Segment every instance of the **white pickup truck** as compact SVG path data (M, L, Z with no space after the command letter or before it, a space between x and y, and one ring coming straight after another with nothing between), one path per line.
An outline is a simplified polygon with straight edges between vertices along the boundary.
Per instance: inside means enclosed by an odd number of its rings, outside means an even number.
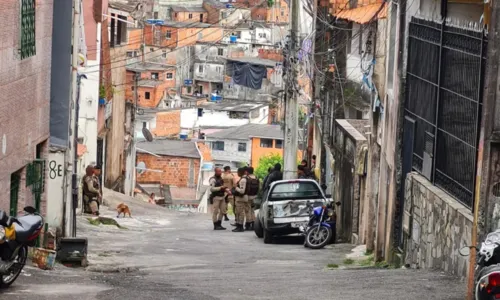
M279 236L300 233L299 227L309 221L309 212L306 204L310 202L314 207L323 205L328 197L323 192L323 191L316 181L308 179L298 179L296 180L282 180L273 182L267 190L263 191L263 196L254 226L254 230L257 237L262 238L266 244L272 243L273 236Z

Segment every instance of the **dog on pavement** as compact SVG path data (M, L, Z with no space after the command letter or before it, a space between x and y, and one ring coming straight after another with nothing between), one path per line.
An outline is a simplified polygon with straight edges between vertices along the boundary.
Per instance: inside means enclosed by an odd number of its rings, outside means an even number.
M131 217L131 213L129 208L126 204L122 203L117 206L117 214L118 212L117 218L119 218L122 213L123 215L124 218L128 213L129 217Z

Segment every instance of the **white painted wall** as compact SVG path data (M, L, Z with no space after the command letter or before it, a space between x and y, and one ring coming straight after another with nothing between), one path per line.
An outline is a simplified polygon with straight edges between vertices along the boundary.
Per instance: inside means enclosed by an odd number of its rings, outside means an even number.
M65 169L64 166L65 156L64 152L49 152L48 157L48 162L47 167L48 171L47 180L47 211L45 220L49 225L50 228L62 227L64 214L64 200L63 193Z
M251 158L251 149L252 145L251 140L244 140L222 139L211 138L208 135L206 138L207 145L211 148L211 142L220 141L224 141L224 151L221 151L212 149L212 159L217 160L235 162L245 162L249 165ZM246 143L246 151L242 152L238 151L238 147L239 143Z
M251 123L258 124L267 124L267 118L258 117L254 119L233 119L229 117L229 111L216 111L204 108L204 112L202 117L197 116L198 113L196 108L188 108L186 109L182 109L181 114L181 128L185 129L189 129L201 127L232 127L239 126ZM259 116L262 116L264 111L269 112L268 106L260 108Z

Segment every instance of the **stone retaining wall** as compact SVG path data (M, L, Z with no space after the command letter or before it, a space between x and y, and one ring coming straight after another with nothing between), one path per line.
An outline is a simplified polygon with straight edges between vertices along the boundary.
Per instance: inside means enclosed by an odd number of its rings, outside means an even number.
M414 172L407 175L405 186L405 200L404 207L403 228L405 235L405 263L413 268L434 269L439 269L458 276L466 277L468 270L468 257L463 257L457 252L460 248L471 243L471 237L473 218L471 210L460 203L441 189L433 185L424 177Z

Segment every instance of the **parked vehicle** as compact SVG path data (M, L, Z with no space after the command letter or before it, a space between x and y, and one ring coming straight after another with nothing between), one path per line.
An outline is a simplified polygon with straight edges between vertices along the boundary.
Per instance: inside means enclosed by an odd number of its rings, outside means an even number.
M0 210L0 288L5 288L11 285L17 279L26 263L28 252L28 247L34 246L37 238L40 234L43 227L44 221L40 215L36 213L34 207L26 207L24 210L26 214L18 218L8 216L5 212Z
M309 223L309 207L320 207L327 203L327 198L321 188L316 181L309 179L299 179L297 180L281 180L272 183L267 190L263 191L262 202L255 221L254 230L257 237L262 238L266 244L272 243L273 236L278 236L301 233L300 227Z
M314 208L309 205L310 209L309 222L304 225L299 227L299 229L305 236L304 246L313 249L321 249L330 243L335 241L336 225L336 214L333 206L333 202L329 201L322 206L314 207Z
M500 230L488 234L484 242L483 241L479 250L474 246L466 246L460 249L459 252L462 256L470 256L470 248L476 248L477 257L476 258L476 264L474 273L475 291L475 300L487 300L500 299Z

